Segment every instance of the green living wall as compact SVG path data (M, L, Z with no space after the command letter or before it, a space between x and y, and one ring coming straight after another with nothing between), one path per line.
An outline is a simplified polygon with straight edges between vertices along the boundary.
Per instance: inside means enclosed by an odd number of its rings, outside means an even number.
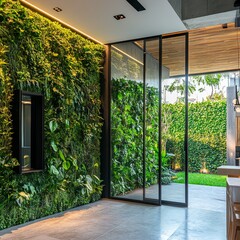
M101 65L103 57L103 47L89 41L67 29L62 28L58 23L52 22L22 6L18 1L2 0L0 4L0 229L2 229L51 214L99 199L102 191L101 182L99 178L100 142L102 122L100 111L101 104L100 99L100 85ZM11 102L14 89L21 89L26 91L43 93L45 104L44 110L45 118L44 124L45 142L44 150L45 162L45 168L43 172L18 175L12 169L17 163L16 159L13 159L11 150L12 132Z
M112 80L111 122L112 160L111 178L112 182L111 187L111 192L112 196L122 195L137 188L142 188L145 181L145 186L147 187L158 182L159 163L158 162L158 111L159 93L157 89L153 87L146 87L146 119L145 124L146 128L145 145L145 159L146 163L145 174L145 178L144 180L143 157L143 84L136 81L127 80L123 78ZM174 173L163 164L162 169L161 184L169 184ZM166 154L163 150L161 154L164 162L169 160Z
M125 79L112 79L112 100L111 104L112 150L112 195L119 195L143 186L143 166L142 161L143 147L143 84L138 82ZM199 172L204 166L212 173L216 172L217 167L226 162L226 100L219 101L207 101L189 104L189 171L194 172ZM172 172L167 170L167 166L178 166L180 171L183 167L184 158L183 145L185 123L184 112L185 105L182 103L174 104L162 104L162 143L164 146L162 153L163 173L161 181L164 185L171 181ZM146 87L146 177L145 181L147 186L157 183L158 159L158 90L153 87ZM167 157L165 153L174 153L173 157Z

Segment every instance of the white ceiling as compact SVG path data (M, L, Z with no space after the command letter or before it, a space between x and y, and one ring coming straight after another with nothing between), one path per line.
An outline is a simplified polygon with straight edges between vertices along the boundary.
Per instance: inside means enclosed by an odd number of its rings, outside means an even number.
M187 29L173 9L168 0L138 0L147 10L138 13L126 0L26 0L28 1L22 0L22 2L31 4L58 19L70 25L89 36L103 43L112 43L114 42L128 40L174 32L186 30ZM113 18L113 16L118 14L124 14L126 18L118 21ZM55 7L60 7L63 11L58 13L52 9Z
M190 19L185 20L183 21L185 25L186 25L188 29L193 29L206 27L210 26L214 26L227 23L235 22L236 14L236 10L232 10L234 11L229 11L206 16Z

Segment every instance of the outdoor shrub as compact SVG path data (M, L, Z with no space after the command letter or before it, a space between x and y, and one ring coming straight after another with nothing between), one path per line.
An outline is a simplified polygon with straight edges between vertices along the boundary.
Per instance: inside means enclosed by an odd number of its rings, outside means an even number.
M188 139L189 159L188 157L189 165L189 171L194 172L198 172L205 166L210 172L215 173L218 167L226 163L226 100L212 101L208 100L203 102L189 104L189 128ZM182 114L184 105L180 103L175 104L167 104L172 116L173 123L170 127L170 136L167 143L169 152L173 152L176 156L175 160L183 168L184 154L183 148L184 144L184 114Z

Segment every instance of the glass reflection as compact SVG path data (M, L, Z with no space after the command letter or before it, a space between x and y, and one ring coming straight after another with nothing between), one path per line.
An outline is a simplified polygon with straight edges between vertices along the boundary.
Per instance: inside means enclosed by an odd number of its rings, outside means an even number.
M23 95L22 98L22 142L22 166L23 170L27 170L31 169L31 96Z

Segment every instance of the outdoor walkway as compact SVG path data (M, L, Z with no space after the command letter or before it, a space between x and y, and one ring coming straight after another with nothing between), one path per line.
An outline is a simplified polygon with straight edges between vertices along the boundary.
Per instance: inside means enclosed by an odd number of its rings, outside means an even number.
M226 240L225 211L225 188L190 185L189 192L190 203L188 209L175 207L163 206L159 207L150 205L131 203L121 201L104 199L95 203L73 209L69 211L23 225L6 230L0 231L0 239L3 240L161 240Z

